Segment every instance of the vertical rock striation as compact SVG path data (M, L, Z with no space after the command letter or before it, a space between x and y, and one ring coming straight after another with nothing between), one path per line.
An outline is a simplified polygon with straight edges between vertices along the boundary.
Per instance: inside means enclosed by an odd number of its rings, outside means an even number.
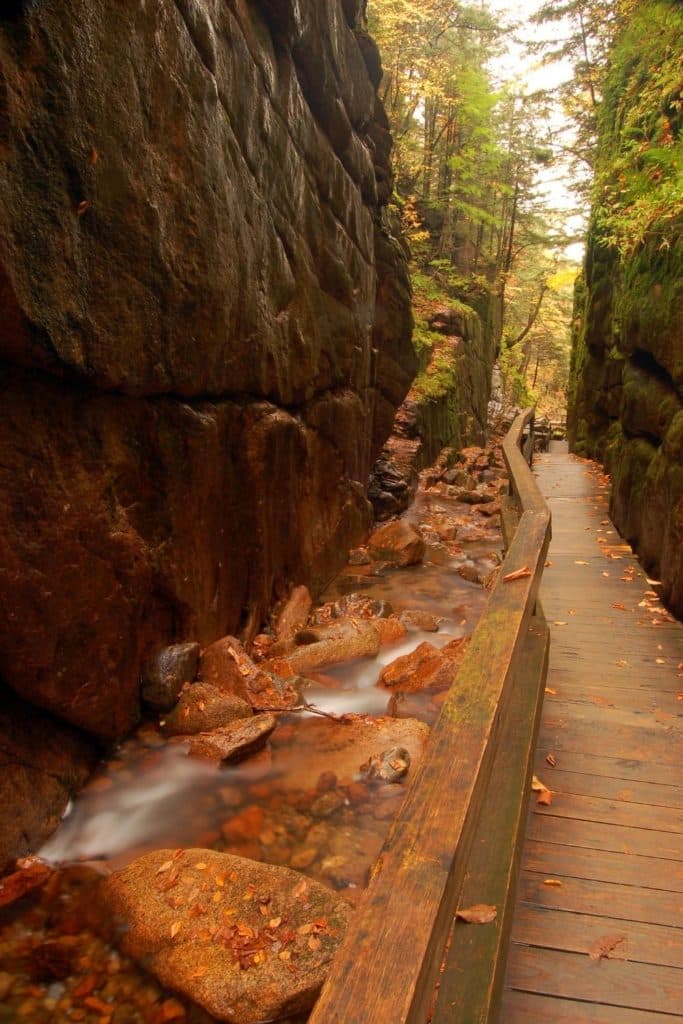
M389 233L383 209L391 189L390 135L376 89L381 67L376 49L362 27L359 0L153 0L141 5L113 0L40 1L0 17L0 391L0 676L22 697L101 737L124 734L138 714L140 665L148 650L159 643L197 638L204 644L230 631L253 632L270 603L292 580L319 587L368 526L367 475L414 374L409 285L404 257Z
M584 274L577 288L574 349L568 429L572 450L603 461L612 476L611 511L619 530L635 547L648 570L662 580L664 598L679 617L683 617L683 211L673 184L683 153L680 72L680 54L683 43L683 13L679 5L666 0L647 0L639 5L613 53L602 113L598 159L599 200L594 209Z

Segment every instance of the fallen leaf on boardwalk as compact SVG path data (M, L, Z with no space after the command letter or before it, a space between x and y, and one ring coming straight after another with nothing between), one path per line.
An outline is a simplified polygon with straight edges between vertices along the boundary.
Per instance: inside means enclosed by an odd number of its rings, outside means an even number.
M532 791L537 792L541 792L547 790L548 787L535 775L533 775L531 785Z
M625 605L621 602L616 602L614 603L613 603L612 607L618 610L625 610Z
M603 577L609 577L610 573L607 571L603 571L602 574Z
M545 693L549 694L550 695L557 695L557 691L554 689L549 687L545 687Z
M550 806L552 803L552 792L548 789L546 789L541 792L539 792L537 798L536 803L540 805Z
M544 567L551 567L553 564L554 563L550 560L548 560L544 563Z
M554 887L563 887L563 882L557 879L552 878L544 879L543 884L547 886Z
M629 663L628 661L624 659L619 659L621 660L617 660L615 664L619 667L628 667Z
M552 753L547 753L545 760L548 765L555 767L557 763L555 758Z
M553 621L553 625L558 626L565 626L569 624L565 621Z
M680 671L681 670L683 670L683 662L682 662L677 665L677 669Z
M589 562L581 560L575 560L574 564L579 565L585 566L589 565Z
M666 664L666 660L663 658L656 658L654 662L658 665L662 665Z
M484 904L476 904L469 908L463 909L457 909L455 917L468 923L483 924L493 922L497 915L497 907Z
M526 565L525 567L509 573L503 576L503 582L509 582L532 576L531 570Z
M679 701L683 701L683 692L679 692L677 695L677 700Z
M652 586L657 585L661 585L661 581L653 579L647 578L646 576L646 581L648 585Z
M591 960L599 960L602 958L608 958L610 953L618 946L626 940L626 935L608 935L602 936L596 940L589 950L589 956Z

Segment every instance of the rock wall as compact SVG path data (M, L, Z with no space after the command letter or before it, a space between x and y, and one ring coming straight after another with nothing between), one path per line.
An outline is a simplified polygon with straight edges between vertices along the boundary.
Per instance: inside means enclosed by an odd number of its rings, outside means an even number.
M499 296L488 293L479 300L477 310L460 302L457 306L437 309L428 320L431 348L422 350L420 371L395 417L392 431L373 469L370 493L377 518L382 519L398 514L407 508L416 491L419 471L433 464L444 448L458 449L470 445L480 445L485 442L493 365L500 340L502 322Z
M584 273L577 289L574 348L568 430L571 450L602 461L612 475L611 512L620 531L637 550L648 571L662 582L663 599L683 619L683 216L667 197L667 164L683 152L681 113L675 77L662 89L652 79L669 59L676 64L681 46L670 49L668 36L673 31L683 39L683 15L678 4L645 1L615 49L601 127L599 178L605 189L594 212ZM627 236L637 230L636 214L651 212L653 218L642 238ZM631 191L639 189L638 205L632 205ZM636 153L633 148L633 137L640 139ZM661 32L654 19L664 18Z
M292 581L321 587L369 526L366 478L416 369L411 337L410 291L404 255L391 236L383 208L392 189L388 124L375 90L382 72L376 48L363 29L359 0L152 0L138 5L109 0L40 0L0 12L0 392L0 677L22 697L103 738L124 734L138 715L140 661L156 644L192 638L206 643L228 632L254 633L269 605Z

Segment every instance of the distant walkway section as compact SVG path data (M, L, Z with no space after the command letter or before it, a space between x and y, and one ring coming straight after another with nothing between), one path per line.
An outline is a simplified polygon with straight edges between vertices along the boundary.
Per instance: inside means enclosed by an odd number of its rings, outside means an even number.
M620 539L607 514L608 484L593 464L569 455L564 442L553 442L549 453L537 457L534 468L553 515L553 538L540 596L551 631L550 666L534 772L552 793L550 804L531 802L500 1024L656 1024L683 1020L683 627L666 613L628 546Z

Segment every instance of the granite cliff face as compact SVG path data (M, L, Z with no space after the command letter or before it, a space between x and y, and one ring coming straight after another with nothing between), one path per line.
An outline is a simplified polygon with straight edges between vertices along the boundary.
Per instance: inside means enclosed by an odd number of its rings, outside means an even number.
M382 208L391 192L390 134L375 90L381 73L378 53L363 27L359 0L158 0L133 5L109 0L42 1L0 16L0 392L0 677L23 698L103 738L121 735L138 714L140 664L148 650L161 643L190 638L205 643L229 632L253 633L269 605L292 581L317 587L329 577L370 524L367 477L415 371L406 258L390 234Z
M683 13L678 4L645 1L636 11L614 54L602 119L599 161L607 186L593 217L584 276L577 289L572 391L568 420L570 446L578 453L602 460L612 475L611 512L620 531L634 545L649 572L661 580L664 600L683 619L683 216L670 199L669 170L681 165L683 119L680 108L680 41L683 37ZM651 217L640 238L636 216ZM610 173L618 182L611 190Z

